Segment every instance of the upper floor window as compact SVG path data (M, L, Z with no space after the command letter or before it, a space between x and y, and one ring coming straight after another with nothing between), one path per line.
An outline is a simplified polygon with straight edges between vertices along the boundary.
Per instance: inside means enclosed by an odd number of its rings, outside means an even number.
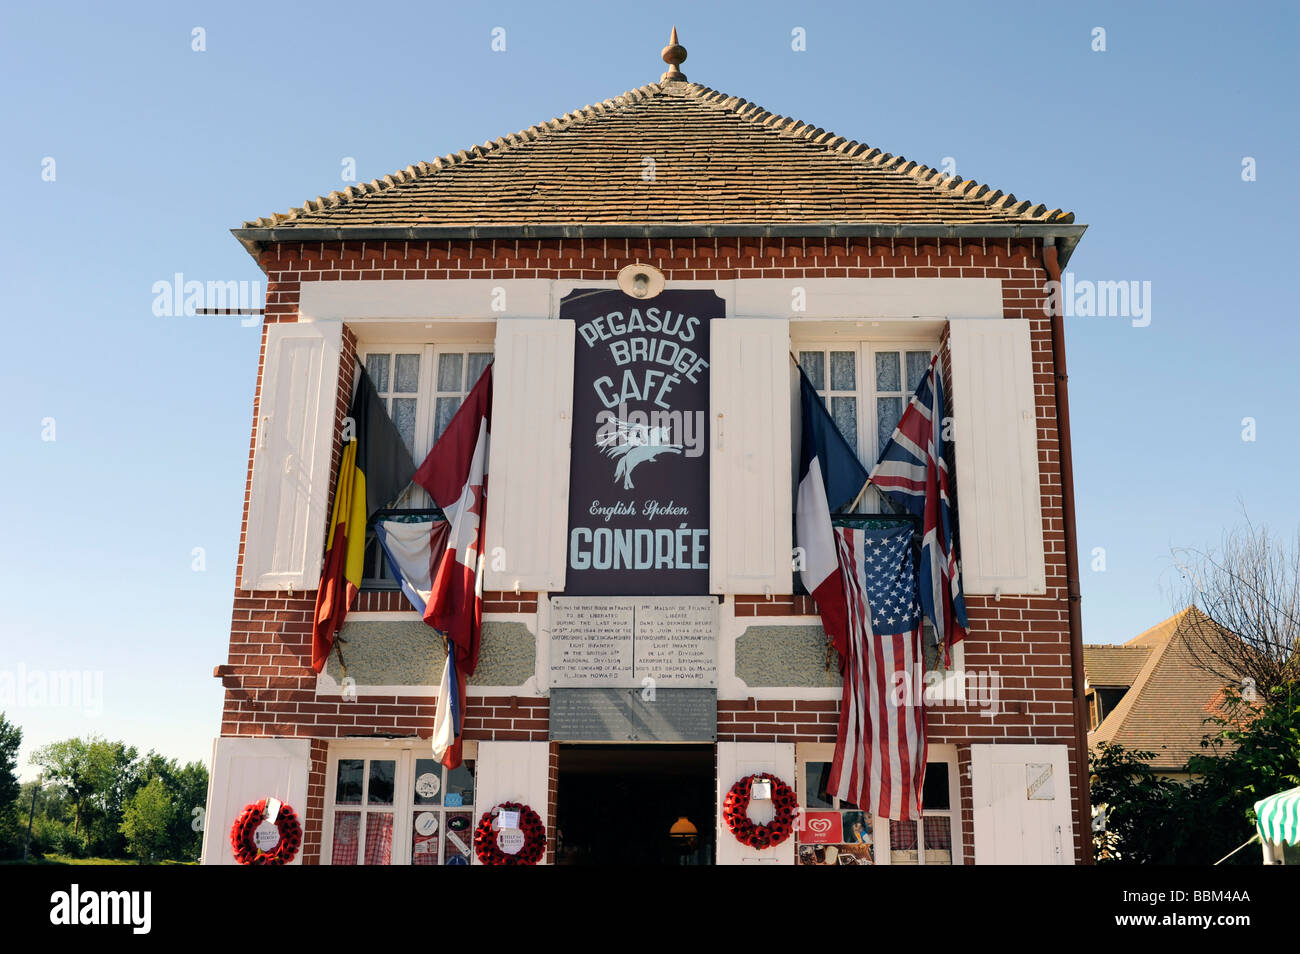
M358 345L358 354L417 466L424 460L492 359L492 343L387 344L378 342ZM373 537L367 543L365 576L367 585L396 585ZM412 485L391 506L401 509L425 509L434 505L423 489Z
M799 363L824 401L839 429L869 471L892 435L912 394L927 370L934 351L934 345L924 341L826 341L810 340L795 343ZM891 510L872 487L863 497L858 512L876 513Z

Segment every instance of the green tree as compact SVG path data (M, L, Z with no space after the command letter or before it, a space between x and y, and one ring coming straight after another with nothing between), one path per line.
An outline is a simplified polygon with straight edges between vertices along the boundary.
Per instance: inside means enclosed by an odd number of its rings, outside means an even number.
M206 766L200 762L190 762L175 770L171 792L176 811L170 830L169 858L191 860L197 858L201 850L209 778ZM195 809L201 809L196 815Z
M0 711L0 811L12 806L19 794L20 788L16 770L18 750L21 744L22 732L18 726L7 721L4 713Z
M195 822L202 817L202 810L196 816L195 809L205 808L208 783L208 771L202 763L192 762L182 766L174 759L169 759L151 750L140 761L134 783L137 790L156 777L164 784L175 810L169 829L167 842L163 850L166 857L174 859L193 859L200 853L203 827Z
M1300 683L1268 690L1256 704L1230 694L1223 707L1224 713L1209 720L1218 730L1201 742L1207 753L1191 757L1187 768L1198 778L1189 786L1195 806L1197 824L1203 831L1204 856L1211 864L1233 851L1255 833L1254 803L1270 795L1300 785ZM1240 852L1231 859L1233 863L1258 863L1258 849Z
M142 864L156 857L167 843L174 811L171 799L161 778L155 777L134 794L125 805L120 829L131 853L137 857Z
M81 738L73 738L41 747L32 755L32 763L42 766L49 781L62 787L73 803L74 832L79 831L83 806L96 789L96 776L89 745Z
M1111 743L1102 743L1090 758L1092 803L1105 813L1105 835L1094 837L1095 858L1099 864L1174 864L1184 843L1190 836L1183 817L1187 795L1183 786L1157 774L1146 761L1154 757L1154 752L1130 751Z
M42 767L51 782L61 787L73 803L73 833L79 833L84 829L93 851L110 855L120 854L123 844L120 833L121 814L136 777L138 757L136 749L121 742L111 742L97 736L64 740L42 747L33 754L32 761Z
M1207 721L1215 728L1202 743L1206 753L1190 758L1187 767L1193 778L1184 784L1159 777L1145 762L1153 753L1130 752L1117 745L1102 744L1091 758L1093 804L1107 806L1106 837L1093 839L1098 863L1143 864L1214 864L1229 855L1254 835L1254 803L1268 795L1300 785L1300 684L1271 689L1254 703L1231 695L1224 704L1222 714ZM1230 857L1229 864L1256 864L1261 859L1257 848L1240 851Z
M7 721L4 713L0 711L0 857L17 853L18 823L18 810L17 801L21 788L16 771L18 750L21 744L22 733L19 727Z

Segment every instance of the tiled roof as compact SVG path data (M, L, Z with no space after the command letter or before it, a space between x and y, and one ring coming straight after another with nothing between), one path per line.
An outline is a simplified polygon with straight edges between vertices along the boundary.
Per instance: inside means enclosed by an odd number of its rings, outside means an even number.
M240 240L293 240L296 231L342 230L344 237L385 229L553 226L825 226L829 225L1002 226L991 234L1012 234L1007 226L1068 226L1075 216L893 155L695 83L656 82L512 134L312 200L298 208L245 223Z
M1145 750L1157 753L1150 765L1169 770L1183 769L1190 755L1207 753L1199 744L1204 736L1218 729L1204 721L1213 714L1221 714L1217 708L1222 699L1224 680L1196 666L1188 638L1210 621L1192 606L1119 647L1094 646L1090 649L1142 651L1146 659L1123 698L1088 737L1091 748L1103 741L1115 742L1131 750ZM1089 670L1089 683L1105 685L1094 680Z
M1151 653L1150 647L1138 646L1085 645L1083 649L1085 673L1090 687L1130 687Z

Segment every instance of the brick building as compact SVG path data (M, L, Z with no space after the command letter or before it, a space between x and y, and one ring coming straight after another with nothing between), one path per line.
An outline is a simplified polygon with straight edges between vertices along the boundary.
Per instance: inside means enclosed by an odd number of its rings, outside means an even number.
M1085 718L1077 612L1062 331L1042 300L1085 229L1069 215L915 163L686 80L681 47L669 46L662 81L233 230L267 275L267 296L229 656L215 671L226 690L220 738L215 745L204 862L229 864L228 826L244 803L272 794L294 805L305 821L301 863L462 863L478 815L506 799L532 804L548 822L548 862L1074 863L1086 859ZM720 798L741 775L765 771L792 783L806 809L840 811L816 789L834 745L840 690L815 607L791 570L793 494L799 447L796 356L868 467L903 411L918 369L940 348L949 373L961 555L971 632L929 693L926 813L919 823L847 815L835 851L801 836L762 852L739 845L720 822ZM343 631L347 676L335 657L319 676L311 668L311 619L355 367L363 361L418 463L492 355L495 359L487 553L482 659L468 692L465 768L448 773L429 758L441 643L410 608L376 556ZM589 585L595 550L580 555L581 530L571 491L598 479L571 454L593 425L574 414L575 324L568 311L594 290L612 290L630 263L665 281L661 302L684 302L707 327L708 398L695 458L642 465L672 496L674 467L699 467L679 497L702 494L707 545L681 580L657 591L652 571L629 572L627 590ZM585 606L609 611L616 655L646 639L635 614L672 647L675 600L708 664L691 675L647 687L634 664L583 682L573 625ZM882 509L872 490L858 510ZM429 506L409 493L397 508Z

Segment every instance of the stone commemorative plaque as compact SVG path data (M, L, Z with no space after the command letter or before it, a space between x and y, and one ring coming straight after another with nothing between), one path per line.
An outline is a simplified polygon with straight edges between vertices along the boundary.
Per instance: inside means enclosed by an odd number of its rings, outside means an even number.
M676 689L656 690L652 695L641 689L585 688L556 688L551 692L549 737L551 741L588 742L716 742L717 716L717 691L710 689Z
M712 597L638 597L634 598L556 597L551 600L550 686L560 688L594 687L615 688L716 688L717 680L716 600Z
M617 605L612 601L601 599L556 599L552 600L550 664L552 686L616 686L622 675L633 671L633 608L629 605Z

